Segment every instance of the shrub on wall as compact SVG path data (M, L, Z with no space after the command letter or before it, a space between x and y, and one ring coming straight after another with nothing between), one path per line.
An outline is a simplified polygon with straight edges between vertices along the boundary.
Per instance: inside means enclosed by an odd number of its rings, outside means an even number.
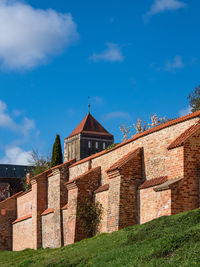
M120 143L116 143L109 145L106 149L107 151L113 148L119 144Z
M24 192L25 192L31 189L31 188L30 177L28 181L27 177L24 177L21 181L22 187Z
M79 202L77 214L77 218L80 223L81 227L86 231L87 236L90 237L95 236L98 232L99 225L101 221L102 217L103 210L102 205L98 202L96 200L96 202L92 199L88 198L84 198L81 202Z

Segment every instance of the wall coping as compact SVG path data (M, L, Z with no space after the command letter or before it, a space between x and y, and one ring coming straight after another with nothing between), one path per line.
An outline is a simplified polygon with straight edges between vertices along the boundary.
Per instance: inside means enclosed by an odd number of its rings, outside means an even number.
M43 176L44 175L49 176L52 172L53 170L58 169L66 165L67 166L76 162L76 159L71 159L73 160L70 160L54 167L50 168L50 169L43 172L33 177L32 179L37 180Z
M109 184L106 184L101 186L93 192L95 193L95 194L106 191L110 190L109 189Z
M32 191L32 189L30 189L24 192L19 196L17 197L19 198L23 196Z
M192 126L187 129L180 135L168 146L168 150L182 146L186 143L188 139L194 135L200 128L200 121L198 121L197 124L192 125Z
M5 202L18 197L19 195L23 194L23 191L21 191L19 192L14 195L13 195L10 197L0 202L1 205L1 203L5 203Z
M41 215L42 216L44 216L51 213L54 213L54 208L49 208L45 210Z
M60 209L65 210L68 208L68 203L66 204Z
M122 167L128 162L136 156L138 156L138 154L142 151L142 147L138 147L140 148L137 148L133 150L121 158L106 170L107 173L112 172L118 170Z
M89 174L101 168L100 166L93 168L84 173L73 179L68 181L68 182L65 183L65 185L68 185L74 182L83 178Z
M144 183L140 185L138 189L140 190L149 188L155 186L162 184L166 182L168 178L167 176L162 176L157 178L151 179L144 181Z
M182 179L183 181L183 177L178 177L180 178L171 179L162 184L155 187L154 190L155 191L157 192L167 190L172 188L170 187L177 183L181 181Z
M22 221L32 218L32 215L29 215L19 218L12 222L12 224L15 224Z

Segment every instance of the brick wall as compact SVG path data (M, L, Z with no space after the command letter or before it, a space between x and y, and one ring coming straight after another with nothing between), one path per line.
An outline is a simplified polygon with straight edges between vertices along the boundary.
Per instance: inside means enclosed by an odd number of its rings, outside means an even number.
M139 221L141 224L164 215L171 215L171 189L158 192L154 192L153 186L149 188L139 190L138 195L139 193L140 205L139 211L140 217L140 221Z
M45 248L55 248L57 244L56 245L57 237L55 236L54 213L49 213L49 214L42 216L42 247Z
M63 226L62 213L61 208L67 203L68 199L68 192L65 183L68 181L69 177L68 165L64 165L61 167L53 170L51 175L48 176L47 189L47 208L49 209L53 208L54 212L48 215L42 216L42 238L43 246L48 247L55 248L59 247L64 243L63 238ZM51 229L48 236L48 228Z
M69 189L68 196L68 207L65 213L65 216L63 216L63 225L65 225L65 227L63 227L64 233L63 231L64 241L64 245L68 245L74 243L76 239L75 235L76 231L77 212L78 191L78 187L76 186L68 186L68 191Z
M68 212L67 208L66 208L62 210L62 220L63 230L62 228L63 232L62 234L63 240L63 245L66 245L68 243L67 238L67 231L70 231L70 229L67 229L68 221ZM73 241L73 238L72 239Z
M125 157L118 161L117 165L108 170L109 182L108 207L108 215L107 228L108 232L116 231L120 229L137 223L137 212L139 204L137 200L137 187L141 184L142 180L143 153L143 149L139 148L131 153L128 153Z
M32 218L28 218L20 222L13 224L13 250L15 251L19 251L28 248L34 248L34 245L32 235Z
M46 180L47 178L47 174L43 174L45 175L42 175L36 179L32 179L31 181L32 187L32 232L33 244L33 248L36 249L40 248L42 245L42 232L41 217L41 213L46 209L47 205L47 184Z
M109 232L118 230L122 227L136 223L140 210L138 201L140 201L139 197L136 199L138 182L134 182L125 172L125 176L119 173L112 179L109 179L106 170L113 164L129 152L139 147L143 147L143 153L142 172L141 179L146 180L168 175L170 180L179 176L183 176L185 171L184 166L184 148L180 147L170 150L166 148L182 133L192 125L197 122L199 118L195 118L171 126L152 133L127 143L117 148L102 154L96 157L92 157L87 161L82 161L79 165L79 163L72 165L69 170L70 172L70 180L75 178L88 170L88 167L93 168L101 165L101 184L103 185L109 183L110 187L108 195L108 213L107 226L103 223L101 227L105 229L106 227ZM172 202L177 204L173 206L173 213L178 206L177 201L177 192L175 189L173 192ZM168 191L156 193L157 195L164 196L164 199L170 196ZM157 206L153 212L156 214L163 214L159 212L162 207L163 203L161 203L161 207ZM129 201L123 196L127 196L127 192L133 202ZM163 212L167 214L171 213L171 205L169 210ZM129 218L130 221L125 221L125 218ZM107 201L105 198L105 206Z
M12 248L12 222L16 219L17 215L17 199L16 201L17 196L21 193L19 193L1 202L0 203L0 250L11 250Z
M19 218L32 214L32 191L28 191L17 198L17 218Z
M100 192L95 195L95 201L98 201L102 206L102 210L103 212L101 221L99 227L98 232L99 230L99 233L107 232L107 223L108 207L108 191L103 191L105 192Z
M0 202L0 248L11 248L11 222L24 216L32 215L33 216L13 223L13 242L14 250L20 250L28 247L36 249L42 246L47 247L57 247L73 243L87 237L86 232L77 216L78 209L86 197L93 199L95 190L101 185L109 184L109 191L97 193L95 199L103 204L104 212L100 228L101 232L111 232L139 222L143 223L159 216L173 214L182 211L199 207L200 151L200 132L196 133L181 146L168 150L168 145L200 118L194 118L131 140L110 151L104 152L90 158L73 165L68 170L68 165L60 166L33 179L32 184L32 191L19 197L17 201ZM180 176L184 179L167 189L155 192L152 187L138 191L138 187L143 181L167 175L170 181ZM123 161L115 170L107 171L110 167L125 158L128 153L134 151L138 148L143 148L142 153ZM51 213L41 214L48 209L54 209ZM62 206L67 205L66 209L61 211ZM48 176L49 172L53 174Z
M67 243L64 245L67 245L83 239L87 237L88 237L85 230L82 225L80 220L77 218L79 218L78 209L79 211L79 206L84 202L86 198L91 199L93 199L93 192L99 187L100 181L101 168L99 167L90 170L84 174L80 177L78 177L74 180L68 182L66 185L68 189L68 202L67 215L66 230L63 234ZM65 222L62 223L65 224Z
M172 149L171 148L168 152L167 164L168 168L167 169L167 173L168 179L173 179L177 177L183 177L184 175L184 147L182 146Z
M184 179L179 189L179 193L177 199L177 203L178 209L175 205L175 207L178 212L194 209L199 207L200 203L199 199L200 193L199 187L200 177L200 131L198 131L198 132L188 139L186 143L184 145Z

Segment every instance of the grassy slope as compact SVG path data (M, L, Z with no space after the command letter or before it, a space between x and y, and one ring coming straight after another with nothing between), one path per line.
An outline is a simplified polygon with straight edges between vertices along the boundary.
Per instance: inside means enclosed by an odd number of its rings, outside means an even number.
M105 267L110 266L140 266L144 267L167 266L200 266L200 209L183 213L174 216L166 217L162 217L145 224L126 228L118 232L107 234L102 234L96 237L82 241L72 245L58 249L39 249L38 251L28 250L20 252L0 252L0 267L15 266L25 267L30 266L101 266Z

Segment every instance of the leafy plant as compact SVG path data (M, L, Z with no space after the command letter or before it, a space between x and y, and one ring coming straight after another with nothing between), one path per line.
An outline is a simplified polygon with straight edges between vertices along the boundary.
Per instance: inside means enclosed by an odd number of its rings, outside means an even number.
M30 165L34 167L32 167L30 173L30 177L33 177L51 168L50 157L51 156L47 153L48 154L39 153L38 150L32 150L31 155Z
M192 113L193 112L200 110L200 85L198 86L190 93L188 97L191 109Z
M113 148L119 144L120 143L116 143L109 145L106 149L107 151Z
M77 217L78 219L82 228L86 231L87 237L91 237L97 234L98 233L98 229L102 216L103 210L102 205L97 201L92 200L94 199L86 198L86 197L78 204Z

